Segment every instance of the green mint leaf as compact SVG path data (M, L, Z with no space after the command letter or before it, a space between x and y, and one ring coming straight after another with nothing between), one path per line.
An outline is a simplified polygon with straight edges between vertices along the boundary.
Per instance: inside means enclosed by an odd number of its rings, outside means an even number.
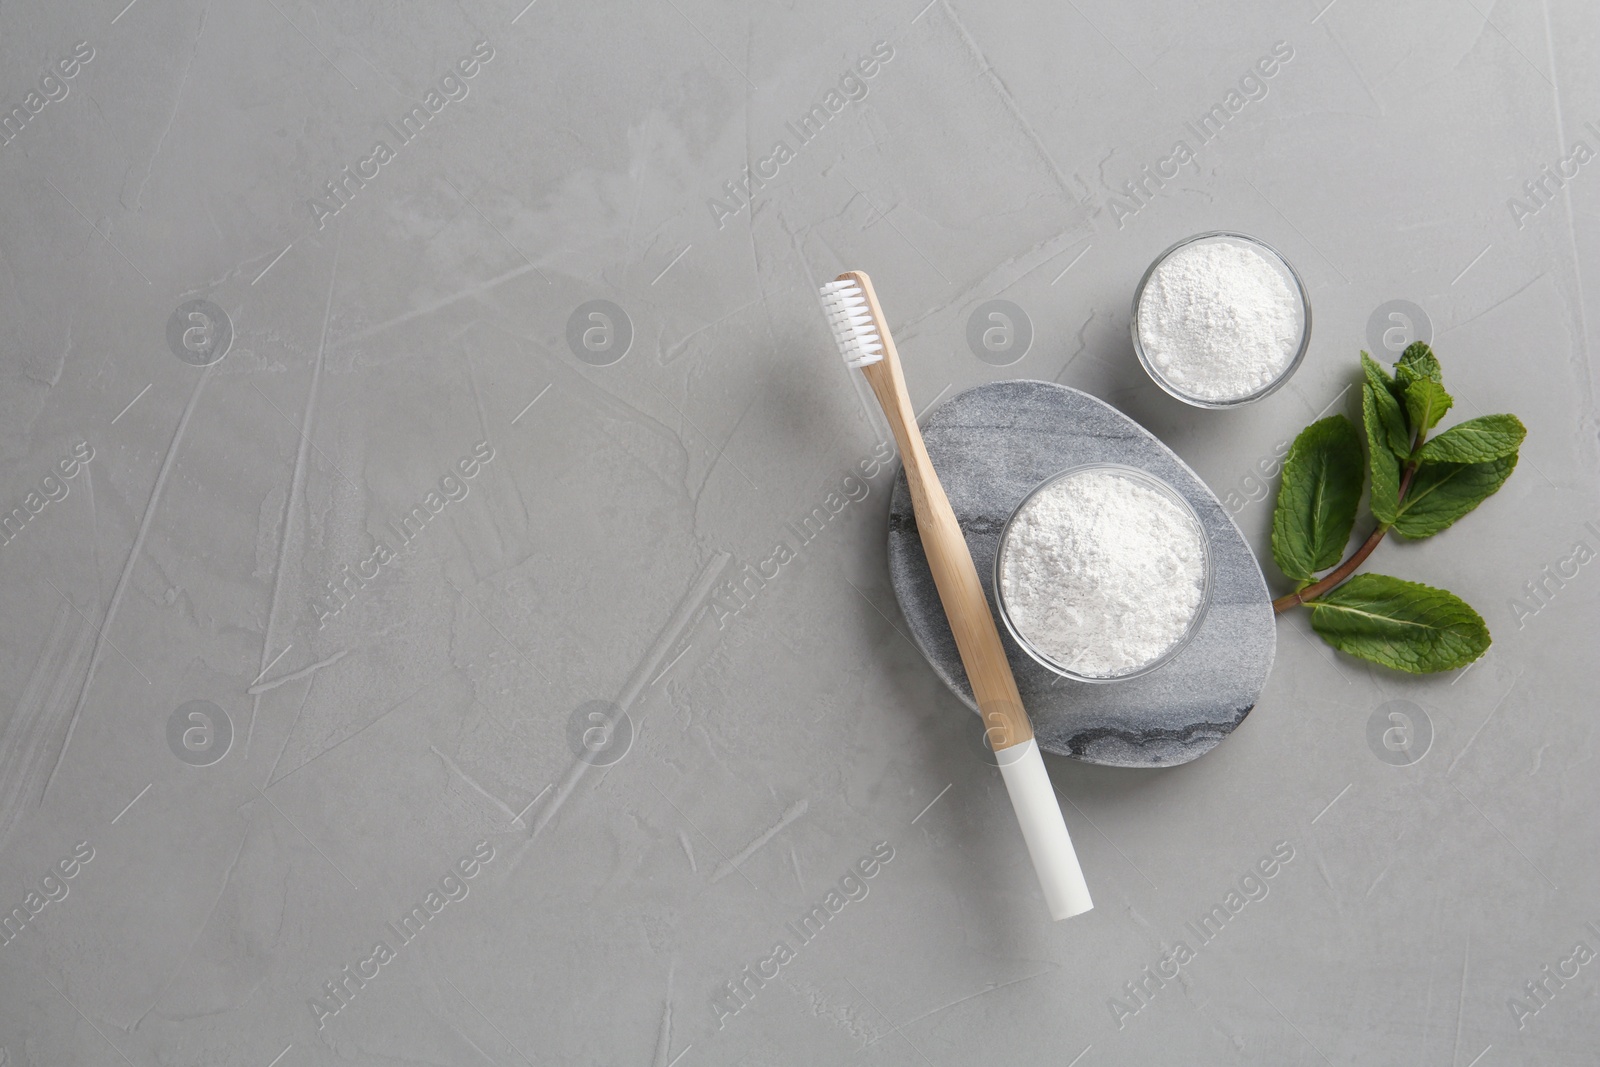
M1453 399L1439 382L1428 379L1414 379L1404 384L1403 397L1408 421L1412 430L1421 436L1436 425L1453 404Z
M1311 603L1313 629L1337 650L1409 673L1431 673L1462 667L1480 657L1492 642L1485 621L1466 603L1448 591L1379 574L1362 573Z
M1271 544L1273 555L1280 569L1290 578L1309 582L1315 573L1338 564L1354 524L1365 476L1359 432L1345 415L1335 415L1311 424L1297 436L1285 458L1281 482L1273 517Z
M1394 398L1369 382L1363 384L1363 419L1367 443L1368 465L1371 482L1370 506L1375 518L1384 525L1392 524L1397 516L1400 461L1391 443L1380 404L1395 404Z
M1404 351L1395 368L1395 381L1397 386L1402 388L1414 381L1425 380L1442 384L1442 369L1430 346L1423 342L1413 342Z
M1513 454L1482 463L1423 463L1417 470L1405 498L1398 507L1392 530L1410 539L1422 539L1445 529L1497 491L1515 468L1518 456Z
M1475 463L1497 459L1517 451L1526 435L1526 428L1514 415L1502 414L1479 417L1457 424L1436 437L1427 440L1417 454L1420 460L1460 463Z
M1374 388L1378 414L1385 429L1391 450L1401 457L1407 457L1411 450L1412 435L1400 399L1401 394L1397 385L1384 368L1363 351L1361 355L1362 364L1366 379Z
M1362 350L1360 356L1366 379L1374 385L1388 389L1392 389L1395 381L1386 369L1369 355L1366 351Z
M1390 449L1398 459L1407 459L1412 449L1412 432L1408 424L1408 417L1400 401L1386 389L1373 386L1372 390L1375 407Z

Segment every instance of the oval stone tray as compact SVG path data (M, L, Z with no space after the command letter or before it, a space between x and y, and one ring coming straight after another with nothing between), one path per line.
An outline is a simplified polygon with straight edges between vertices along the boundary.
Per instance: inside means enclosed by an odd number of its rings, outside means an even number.
M995 618L1022 696L1043 750L1100 765L1161 766L1183 764L1210 751L1249 715L1267 678L1275 653L1275 624L1269 593L1256 557L1219 501L1199 477L1154 435L1108 404L1079 390L1049 382L1014 380L986 384L960 394L936 409L922 429L927 448L964 534L994 612L993 569L1000 529L1026 493L1050 475L1075 464L1104 461L1140 468L1164 480L1193 506L1209 539L1213 572L1209 607L1190 643L1173 659L1148 675L1099 684L1073 681L1052 673L1025 654ZM897 475L890 502L888 560L892 585L915 640L938 675L976 713L977 709L923 552L903 469Z

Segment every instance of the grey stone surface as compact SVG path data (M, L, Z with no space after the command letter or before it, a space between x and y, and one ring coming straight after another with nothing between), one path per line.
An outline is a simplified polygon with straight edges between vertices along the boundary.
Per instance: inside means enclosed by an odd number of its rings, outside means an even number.
M0 488L0 618L0 920L0 1059L5 1066L631 1064L1474 1065L1593 1064L1600 961L1572 966L1577 941L1599 950L1594 634L1600 626L1600 548L1594 361L1600 162L1572 163L1600 146L1600 33L1590 4L1132 3L412 3L21 0L0 11ZM1401 299L1427 315L1460 416L1513 410L1532 428L1517 472L1496 498L1434 540L1380 546L1373 568L1455 590L1484 613L1496 640L1485 660L1450 677L1403 678L1333 654L1290 616L1256 710L1204 760L1142 772L1046 757L1098 907L1050 925L998 774L976 751L970 713L926 665L894 603L883 541L892 469L871 398L831 351L814 287L847 267L871 271L892 321L918 411L985 381L1058 380L1114 404L1160 437L1212 487L1263 560L1276 455L1320 411L1351 412L1355 354L1373 332L1387 345L1418 326L1386 317ZM1182 236L1221 227L1261 235L1297 264L1316 310L1311 353L1283 391L1238 412L1195 412L1156 389L1133 360L1126 315L1150 258ZM794 925L833 892L837 913L807 938ZM1022 310L1026 332L989 318L997 300Z
M978 386L947 401L924 418L923 436L976 564L1015 677L1043 750L1097 764L1152 767L1184 763L1207 753L1241 723L1254 706L1271 668L1277 633L1269 593L1255 556L1221 503L1187 465L1145 429L1104 402L1070 387L1048 382L1015 380ZM1207 609L1185 647L1151 673L1113 682L1091 683L1061 677L1032 659L1001 624L995 604L994 569L1001 529L1020 501L1041 482L1065 468L1096 462L1117 463L1148 472L1168 484L1193 507L1207 538L1211 575ZM936 672L976 714L977 708L922 548L903 468L896 478L890 501L888 544L890 578L910 632Z

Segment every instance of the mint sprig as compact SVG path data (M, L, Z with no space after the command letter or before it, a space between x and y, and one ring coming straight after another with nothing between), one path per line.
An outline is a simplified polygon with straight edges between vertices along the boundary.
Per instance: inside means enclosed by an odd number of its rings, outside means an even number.
M1442 368L1428 344L1417 342L1406 348L1392 373L1362 352L1362 429L1341 414L1320 420L1301 432L1286 457L1273 519L1272 553L1281 571L1296 583L1296 591L1273 602L1278 614L1300 605L1310 608L1312 628L1336 649L1411 674L1447 671L1475 661L1491 645L1484 621L1470 606L1450 592L1380 574L1355 573L1390 530L1410 540L1424 539L1452 525L1498 490L1514 470L1526 429L1514 415L1491 415L1468 420L1428 437L1454 403L1442 383ZM1356 551L1335 567L1355 523L1362 488L1369 483L1374 528Z

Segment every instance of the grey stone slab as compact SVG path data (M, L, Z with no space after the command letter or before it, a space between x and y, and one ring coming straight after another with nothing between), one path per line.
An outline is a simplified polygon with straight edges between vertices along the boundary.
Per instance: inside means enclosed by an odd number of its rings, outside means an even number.
M931 457L965 535L1041 748L1087 762L1129 767L1183 764L1212 750L1247 717L1267 680L1276 649L1276 629L1268 590L1256 557L1216 496L1172 450L1122 412L1080 390L1049 382L1014 380L985 384L951 398L924 419L923 434ZM994 603L994 566L1001 528L1024 496L1043 480L1069 467L1098 461L1140 468L1167 483L1193 507L1208 539L1212 575L1207 610L1184 649L1151 672L1123 680L1095 683L1061 677L1030 657L1000 623ZM912 634L936 673L976 713L977 709L923 552L903 467L896 478L889 514L888 561L895 592Z

